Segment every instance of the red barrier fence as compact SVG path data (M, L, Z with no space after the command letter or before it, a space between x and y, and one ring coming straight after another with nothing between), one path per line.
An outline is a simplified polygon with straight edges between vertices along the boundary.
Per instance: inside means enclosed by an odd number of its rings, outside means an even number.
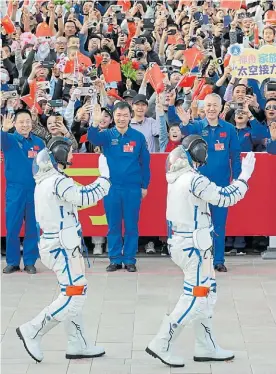
M276 236L276 156L263 153L256 154L257 159L255 172L249 183L250 188L244 200L240 202L234 207L230 208L227 225L227 235L236 236L256 236L260 235L269 236ZM143 201L141 211L139 228L141 236L166 236L166 220L165 218L166 198L165 162L167 154L151 154L151 181L147 197ZM107 232L107 226L105 214L102 201L95 206L79 210L84 236L105 236ZM74 178L79 184L87 184L92 182L98 176L98 155L92 154L74 154L73 166L68 170L68 174ZM4 171L2 166L1 175L1 236L6 236L5 223L5 184Z

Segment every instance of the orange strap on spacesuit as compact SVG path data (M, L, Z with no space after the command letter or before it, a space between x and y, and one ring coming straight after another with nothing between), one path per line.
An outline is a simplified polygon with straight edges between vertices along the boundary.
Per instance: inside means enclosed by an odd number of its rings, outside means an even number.
M80 286L77 286L71 285L66 287L66 296L72 296L83 295L84 291L84 287L85 287L84 285Z
M208 288L210 287L198 286L194 286L193 289L193 296L198 297L207 297L208 294L210 289Z

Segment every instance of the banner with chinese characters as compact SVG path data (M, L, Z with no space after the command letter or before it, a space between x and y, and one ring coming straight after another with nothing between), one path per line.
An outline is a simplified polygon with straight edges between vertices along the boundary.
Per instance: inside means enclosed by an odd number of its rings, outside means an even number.
M276 170L276 156L270 155L266 153L257 153L256 167L253 175L249 182L249 189L244 200L240 201L236 206L230 208L227 224L227 235L236 236L256 236L260 235L269 236L276 236L276 226L275 222L276 202L275 194L276 178L276 172L271 172ZM147 197L142 201L139 226L139 232L141 236L166 236L167 232L166 217L165 218L167 185L165 177L165 166L167 154L151 154L151 180ZM94 154L75 154L73 160L73 165L67 170L67 174L71 177L80 185L85 185L94 181L99 174L98 169L98 155ZM79 216L85 236L105 236L107 233L107 222L103 204L101 200L98 204L85 208L79 209ZM5 219L5 187L4 167L1 167L1 236L6 236Z
M241 78L247 78L255 79L261 82L268 78L276 78L276 46L264 46L259 50L251 48L241 48L243 47L238 45L234 45L230 47L231 52L231 56L230 65L233 69L232 74L234 77Z

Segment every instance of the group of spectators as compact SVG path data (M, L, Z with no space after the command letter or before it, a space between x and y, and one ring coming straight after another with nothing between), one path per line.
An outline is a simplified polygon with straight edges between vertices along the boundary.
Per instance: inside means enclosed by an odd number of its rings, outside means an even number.
M276 14L276 1L235 0L240 6L229 7L230 1L144 0L132 1L128 0L108 1L56 0L44 2L40 0L8 1L2 0L1 5L2 22L1 37L1 114L7 122L18 109L29 108L32 118L32 133L42 139L46 145L53 136L64 136L71 139L74 153L101 153L103 148L88 141L87 132L93 121L95 108L99 103L101 110L100 130L105 130L114 127L113 108L117 101L125 101L133 108L130 126L145 135L149 153L168 152L180 144L188 129L185 125L198 120L209 120L213 115L234 125L239 151L251 151L276 153L276 82L272 78L260 83L252 79L238 79L232 76L232 68L229 64L229 46L239 44L246 48L259 48L265 45L275 46L276 20L271 14ZM157 64L163 74L163 89L151 82L149 71ZM202 58L194 65L189 65L184 53L190 49L201 51ZM165 239L148 238L145 243L146 253L155 253L157 243L165 243ZM228 238L228 246L242 250L245 246L244 238ZM93 238L94 254L102 254L105 238ZM197 76L192 83L184 87L179 83L189 72ZM214 145L216 150L223 150L219 143ZM206 104L205 97L209 93L217 94L209 96ZM166 253L166 244L161 247Z

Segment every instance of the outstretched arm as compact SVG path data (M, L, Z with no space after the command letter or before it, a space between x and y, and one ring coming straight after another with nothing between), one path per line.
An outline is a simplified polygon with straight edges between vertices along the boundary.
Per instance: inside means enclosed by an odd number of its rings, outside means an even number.
M79 186L75 184L72 178L68 178L61 175L56 181L54 186L55 190L55 194L61 199L71 203L79 207L85 207L94 204L100 200L108 194L110 186L109 175L109 170L106 159L102 154L99 159L99 169L101 176L94 182L88 185L84 186Z
M224 187L219 187L214 183L204 176L200 175L195 176L195 177L192 181L191 189L193 194L197 197L213 205L221 207L228 207L234 205L244 197L248 189L247 181L251 176L253 172L255 164L255 156L253 152L249 152L242 162L242 171L238 179L233 181L231 185Z

